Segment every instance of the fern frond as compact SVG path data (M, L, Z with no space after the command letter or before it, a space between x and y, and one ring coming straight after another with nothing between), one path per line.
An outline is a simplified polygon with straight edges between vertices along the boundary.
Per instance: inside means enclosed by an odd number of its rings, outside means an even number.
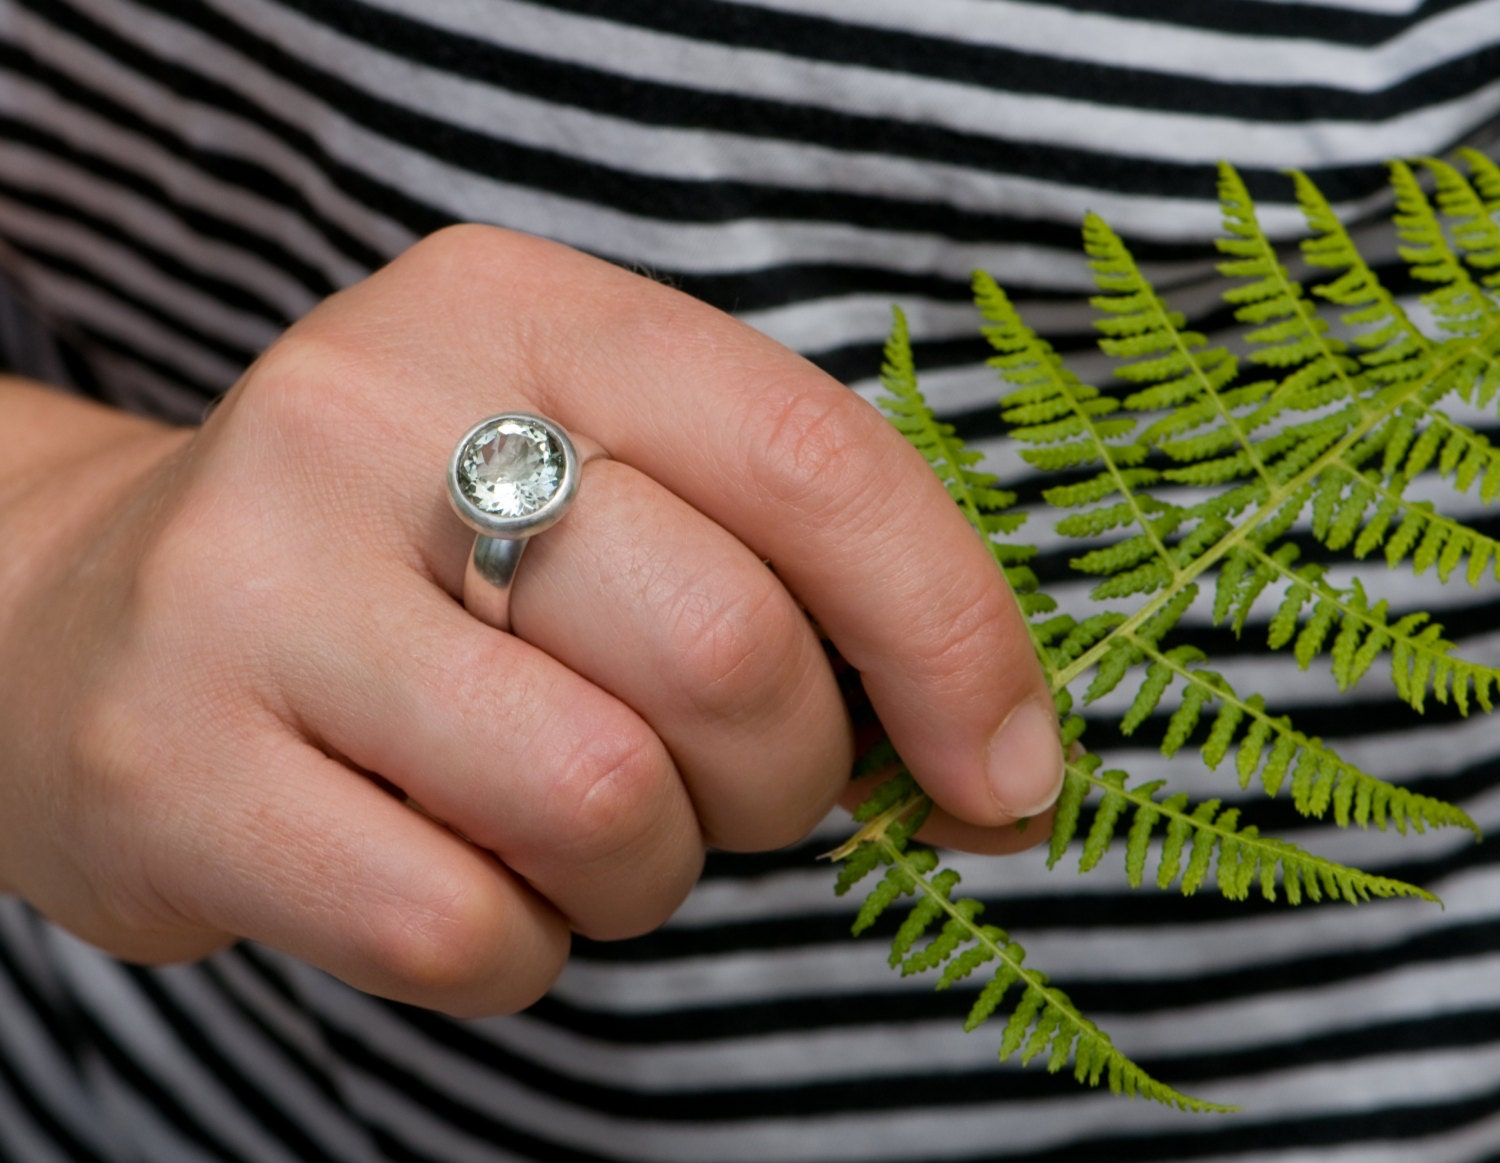
M1269 580L1285 581L1288 585L1268 628L1268 645L1274 650L1293 644L1299 665L1305 670L1328 645L1329 635L1337 631L1331 652L1334 677L1341 690L1351 689L1382 653L1391 655L1391 677L1399 695L1421 712L1429 689L1441 704L1452 698L1461 712L1467 713L1471 695L1486 711L1491 708L1491 692L1500 682L1500 671L1452 656L1453 643L1442 637L1442 628L1421 611L1390 622L1386 602L1371 604L1358 578L1346 590L1328 583L1323 565L1296 565L1297 549L1291 544L1272 554L1250 541L1239 550L1254 567L1232 574L1227 570L1220 575L1230 593L1220 596L1235 610L1237 626L1242 625L1254 596ZM1240 593L1233 592L1234 578L1239 578Z
M1437 158L1424 158L1422 164L1435 178L1438 209L1448 218L1450 234L1467 264L1481 272L1480 282L1484 287L1495 286L1500 279L1500 224L1495 221L1478 192L1456 168Z
M1234 379L1238 363L1225 347L1211 346L1202 334L1185 330L1185 318L1178 312L1170 311L1141 273L1126 245L1098 215L1088 214L1085 219L1083 237L1094 278L1102 293L1090 301L1103 314L1094 324L1103 336L1098 346L1106 353L1125 361L1118 366L1115 373L1127 382L1149 385L1127 399L1126 406L1135 410L1174 408L1220 391Z
M1473 148L1461 148L1458 152L1470 169L1473 184L1484 204L1485 212L1491 215L1500 214L1500 167L1491 159Z
M1500 309L1486 289L1500 273L1500 166L1466 154L1471 180L1443 162L1423 162L1436 186L1436 211L1408 166L1392 166L1403 256L1432 288L1424 298L1447 337L1424 334L1365 262L1326 200L1303 174L1292 178L1311 233L1302 254L1326 280L1305 292L1260 227L1246 188L1231 166L1220 167L1221 272L1249 354L1246 362L1192 330L1147 281L1121 238L1091 215L1083 237L1095 279L1100 343L1129 389L1117 397L1082 382L1026 323L990 276L976 274L974 287L993 366L1009 385L1000 406L1025 459L1041 471L1068 470L1069 480L1043 490L1058 533L1079 543L1068 565L1109 608L1070 613L1044 592L1029 563L1036 550L1008 539L1020 522L1013 498L928 408L917 385L904 318L897 314L883 372L887 412L934 468L1018 593L1071 757L1054 817L1048 864L1055 865L1082 832L1079 870L1090 871L1121 846L1127 883L1289 902L1432 896L1419 887L1344 866L1262 834L1219 796L1194 804L1158 779L1133 781L1081 745L1106 696L1126 694L1117 727L1127 736L1165 718L1160 751L1169 758L1196 741L1206 767L1284 797L1304 816L1404 832L1445 825L1479 830L1459 807L1376 778L1270 709L1263 695L1238 693L1193 640L1187 613L1212 583L1211 620L1241 633L1263 604L1269 609L1267 641L1306 669L1324 656L1344 691L1385 660L1398 695L1421 712L1429 699L1490 710L1500 671L1457 657L1441 626L1420 610L1396 615L1356 577L1336 585L1327 565L1303 562L1293 532L1306 527L1325 549L1361 560L1376 552L1419 575L1500 579L1500 541L1408 494L1417 478L1441 477L1456 491L1500 500L1500 449L1442 409L1449 394L1478 406L1500 398ZM934 971L941 990L993 965L969 1013L968 1028L1008 1010L999 1053L1073 1069L1074 1077L1192 1109L1224 1109L1188 1098L1139 1071L1036 969L1010 934L981 920L981 903L956 895L960 879L930 851L907 844L932 804L886 743L859 767L888 777L857 812L860 829L838 852L840 893L879 871L854 923L862 932L903 899L912 905L893 935L890 962L904 974ZM1334 304L1348 338L1334 333L1318 304Z
M1275 369L1291 369L1271 398L1279 408L1315 409L1334 399L1352 397L1348 377L1358 372L1357 362L1347 354L1347 343L1330 334L1329 324L1318 315L1284 265L1259 224L1250 196L1237 172L1226 163L1220 163L1219 186L1225 234L1215 244L1225 257L1218 269L1225 277L1246 280L1224 292L1225 301L1235 307L1236 319L1252 328L1244 334L1253 362Z
M1462 566L1462 574L1470 585L1477 585L1487 572L1500 580L1500 541L1439 511L1428 501L1411 502L1401 494L1408 481L1399 476L1395 485L1385 485L1375 473L1359 475L1333 467L1323 474L1313 508L1312 533L1331 550L1349 548L1358 560L1383 547L1387 564L1393 568L1409 560L1413 572L1419 575L1432 567L1443 583ZM1483 500L1492 492L1500 493L1500 482L1486 478L1480 487Z
M1397 209L1394 221L1398 234L1405 244L1398 249L1416 279L1436 285L1436 289L1421 296L1442 329L1453 334L1474 335L1495 321L1496 307L1470 275L1464 263L1450 246L1434 209L1410 167L1402 162L1391 162L1390 168ZM1454 197L1450 184L1450 206Z
M1116 376L1142 387L1124 399L1125 408L1136 411L1172 409L1143 432L1140 442L1161 448L1175 461L1192 463L1194 467L1166 472L1163 479L1198 484L1216 483L1249 475L1270 481L1252 432L1275 418L1262 408L1273 385L1265 381L1230 389L1238 371L1238 360L1223 346L1210 345L1202 334L1186 330L1182 313L1170 310L1145 278L1125 244L1100 218L1089 214L1084 225L1085 245L1100 293L1090 301L1103 314L1094 324L1102 333L1100 350L1126 361L1115 367Z
M1321 740L1297 729L1289 717L1270 713L1262 696L1241 697L1221 674L1199 664L1208 660L1201 650L1189 644L1165 650L1151 645L1140 651L1148 664L1147 673L1120 724L1121 733L1132 734L1157 710L1174 684L1180 684L1180 693L1161 744L1162 755L1172 757L1207 721L1208 731L1200 749L1206 767L1215 771L1231 753L1241 789L1258 780L1267 795L1274 797L1287 790L1299 814L1320 819L1330 811L1340 828L1353 824L1385 830L1388 825L1403 835L1411 828L1458 826L1479 835L1478 827L1465 812L1453 805L1377 778L1348 763ZM1351 650L1347 641L1335 644L1335 651ZM1080 719L1074 732L1081 736L1084 727Z
M994 546L993 535L1015 533L1025 522L1025 513L1010 511L1016 500L1016 493L1000 488L994 475L973 469L983 455L967 448L955 438L953 426L938 421L919 390L911 349L907 320L899 308L893 308L893 326L887 341L880 381L887 392L877 402L896 428L924 456L975 529L985 536L986 542Z
M1391 505L1397 505L1406 485L1438 457L1444 475L1452 474L1455 490L1465 492L1478 479L1482 500L1500 495L1500 458L1486 439L1438 411L1434 405L1452 390L1481 407L1500 390L1500 366L1492 342L1480 341L1461 350L1459 359L1422 333L1365 262L1319 190L1304 174L1294 174L1298 199L1314 235L1302 244L1304 256L1311 265L1342 272L1333 282L1314 287L1314 293L1347 309L1341 319L1348 327L1361 329L1355 334L1365 375L1372 387L1394 389L1400 400L1378 393L1370 403L1373 410L1389 414L1351 454L1347 465L1362 465L1379 455L1382 479L1392 487ZM1469 213L1475 213L1472 203L1459 199ZM1416 393L1403 390L1409 384L1421 385ZM1389 521L1393 508L1382 519Z
M1305 174L1292 172L1298 203L1313 234L1301 244L1303 258L1313 267L1339 272L1332 282L1313 286L1314 294L1345 309L1340 320L1353 331L1365 380L1374 388L1435 379L1436 343L1425 335L1365 261L1324 196ZM1392 431L1376 445L1386 448L1384 472L1388 479L1398 470L1398 459L1424 414L1423 401L1405 400L1393 410ZM1433 401L1446 394L1449 384L1443 382L1427 395ZM1453 381L1462 373L1457 369L1449 369L1446 376Z
M966 516L1006 578L1023 612L1028 615L1051 611L1056 603L1037 592L1036 580L1027 563L1036 555L1033 547L1001 539L1017 532L1027 520L1024 512L1015 511L1016 493L1001 488L995 476L975 469L983 454L967 448L955 435L954 426L939 422L920 391L911 349L909 331L904 312L893 307L893 325L885 346L881 380L885 393L876 401L897 429L922 454Z
M986 323L981 330L996 353L988 361L1016 388L1000 401L1013 437L1029 446L1021 455L1038 468L1103 465L1105 480L1114 481L1116 472L1144 460L1147 450L1133 439L1136 421L1119 413L1119 403L1078 379L1056 354L1020 317L1010 300L989 275L978 271L974 277L975 302Z
M1182 507L1152 496L1148 487L1160 478L1156 470L1141 465L1150 451L1137 437L1137 420L1120 412L1120 403L1079 380L1020 317L1007 297L989 276L980 271L974 278L975 302L987 324L981 330L997 353L989 361L1015 389L1001 399L1003 417L1014 426L1009 434L1024 444L1023 458L1041 468L1099 466L1098 473L1080 484L1043 494L1050 504L1074 507L1075 511L1056 526L1064 536L1093 539L1108 531L1134 527L1138 533L1074 560L1074 568L1104 576L1091 593L1101 600L1163 590L1176 580L1177 567L1166 543L1186 516Z
M1085 802L1095 794L1099 796L1081 851L1078 870L1085 873L1098 865L1115 839L1121 823L1129 819L1124 860L1127 880L1133 888L1144 883L1152 839L1163 828L1155 884L1164 890L1176 883L1185 896L1211 882L1228 899L1243 900L1257 890L1268 902L1278 900L1278 883L1291 905L1324 899L1361 903L1374 898L1413 897L1435 902L1433 895L1407 882L1369 874L1316 856L1288 842L1262 836L1254 825L1239 826L1240 811L1213 798L1191 807L1185 792L1157 800L1165 781L1156 780L1130 787L1123 770L1099 771L1103 760L1091 753L1068 763L1064 791L1055 812L1048 857L1049 868L1059 863L1078 831Z
M1155 431L1217 415L1216 443L1178 441L1168 452L1180 458L1229 451L1164 476L1203 486L1248 478L1234 493L1234 504L1257 509L1232 530L1221 524L1222 509L1174 512L1174 529L1196 515L1209 535L1191 540L1195 558L1175 554L1179 586L1224 557L1214 614L1242 627L1256 599L1274 579L1293 586L1272 627L1273 646L1289 642L1313 580L1294 574L1287 552L1272 545L1310 505L1315 533L1336 549L1356 538L1365 553L1383 544L1391 565L1411 556L1416 573L1435 564L1444 576L1467 557L1471 577L1495 560L1490 539L1454 522L1438 521L1430 506L1406 502L1401 491L1434 458L1462 489L1479 479L1482 487L1500 489L1500 460L1481 436L1434 411L1420 390L1442 365L1358 255L1322 197L1303 179L1298 197L1318 234L1312 256L1324 266L1342 265L1351 276L1335 294L1387 328L1376 365L1389 370L1395 352L1406 369L1381 403L1426 421L1422 434L1396 456L1404 429L1369 405L1370 381L1294 282L1261 229L1242 182L1227 164L1219 173L1225 225L1223 274L1250 280L1226 293L1240 321L1257 326L1246 338L1263 345L1251 358L1292 370L1274 389L1256 388L1254 412L1238 418L1209 375L1199 374L1177 413L1192 421L1167 419ZM1419 709L1431 677L1437 698L1445 702L1449 678L1459 676L1455 699L1466 710L1470 688L1484 706L1496 672L1452 659L1446 645L1429 630L1399 642L1356 593L1341 597L1322 582L1309 627L1297 637L1300 661L1336 620L1350 626L1365 622L1368 641L1390 648L1398 690ZM1152 338L1150 352L1167 350L1180 326L1140 275L1124 246L1100 223L1085 225L1086 246L1116 293L1094 300L1107 311L1105 326ZM1249 433L1291 411L1338 401L1342 410L1305 423L1283 424L1273 436L1253 440ZM1368 483L1357 468L1383 446L1395 479ZM1183 340L1176 364L1149 367L1148 376L1188 367L1195 340ZM1346 686L1356 675L1346 666L1337 675ZM1369 525L1361 519L1379 501Z
M880 866L886 870L864 901L855 922L855 933L863 932L903 896L917 898L893 937L890 961L906 975L941 969L935 988L948 989L990 962L997 965L972 1004L964 1028L970 1032L1006 1009L1007 998L1012 998L998 1053L1002 1061L1018 1055L1023 1065L1042 1057L1049 1072L1058 1073L1071 1063L1075 1080L1095 1086L1104 1081L1114 1093L1146 1098L1187 1111L1224 1113L1238 1108L1191 1097L1152 1077L1117 1049L1108 1035L1079 1011L1068 995L1052 984L1045 973L1025 965L1025 949L1002 928L980 922L984 904L971 898L953 898L960 879L956 871L939 869L937 854L927 847L908 845L914 827L900 809L922 813L925 799L913 782L902 786L907 795L869 820L841 851L847 861L838 881L841 894Z

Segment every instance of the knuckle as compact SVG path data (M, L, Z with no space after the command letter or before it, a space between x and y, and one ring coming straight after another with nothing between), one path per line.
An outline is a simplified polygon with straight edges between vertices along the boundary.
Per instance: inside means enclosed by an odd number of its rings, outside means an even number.
M1012 610L1013 600L1004 585L994 576L962 580L954 576L944 600L933 602L923 623L913 627L912 639L932 644L917 664L922 668L921 677L939 689L948 688L954 693L971 688L975 683L992 684L994 660L1022 645L1030 655L1029 641L1012 641L1012 631L1019 626Z
M565 293L566 277L559 268L568 266L570 252L546 240L487 224L461 223L442 228L413 245L394 264L401 276L401 291L391 291L392 304L399 312L420 311L424 318L423 339L428 342L439 332L453 336L456 342L469 342L476 336L492 336L498 350L507 351L512 369L522 377L539 343L545 343L554 326L548 322L549 313L533 310L533 304ZM496 315L496 304L510 304L513 308ZM425 292L414 304L414 291Z
M758 490L781 508L808 520L826 520L832 506L848 509L862 502L858 468L865 461L871 434L862 402L845 388L833 386L813 390L797 389L772 409L761 447L752 450L750 470Z
M621 717L621 721L591 734L584 740L552 790L551 816L554 821L553 853L582 865L613 862L621 853L633 852L666 816L664 809L677 778L660 740L642 722Z
M409 265L433 269L434 273L448 274L456 267L480 266L493 259L500 258L525 245L525 237L496 226L476 223L455 223L443 227L425 236L406 251L401 261Z
M500 960L494 941L495 919L488 899L461 884L432 886L421 900L393 901L370 910L363 918L363 958L385 982L385 987L408 998L431 999L463 995L495 974Z
M801 656L797 639L799 615L789 601L783 599L767 569L765 578L732 587L693 586L680 591L664 614L669 641L673 642L676 692L701 718L736 723L764 715L794 687L795 671Z
M356 385L372 382L368 345L338 326L308 324L292 331L262 354L247 374L243 386L243 399L236 403L254 414L259 424L280 447L297 451L339 426L357 401L351 398Z

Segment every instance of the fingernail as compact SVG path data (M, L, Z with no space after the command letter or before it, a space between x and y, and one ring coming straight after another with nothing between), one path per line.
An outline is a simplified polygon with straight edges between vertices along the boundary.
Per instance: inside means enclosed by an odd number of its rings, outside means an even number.
M1033 699L1023 703L1013 710L991 739L986 756L987 774L994 797L1010 816L1017 819L1036 815L1052 805L1060 794L1063 778L1063 760L1057 717L1052 706Z

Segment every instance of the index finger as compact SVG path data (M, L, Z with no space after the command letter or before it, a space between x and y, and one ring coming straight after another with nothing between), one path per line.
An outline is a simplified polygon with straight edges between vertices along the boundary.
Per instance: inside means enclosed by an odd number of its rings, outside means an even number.
M693 505L773 564L778 576L817 619L846 659L860 671L869 696L898 751L939 805L965 821L988 826L1035 814L1056 799L1063 761L1051 698L1020 613L992 558L919 454L867 403L791 351L698 300L557 244L484 227L464 227L437 234L365 284L374 289L399 269L408 279L401 297L420 294L444 332L415 345L408 336L395 353L421 350L423 375L471 385L477 418L502 383L572 430L586 434Z

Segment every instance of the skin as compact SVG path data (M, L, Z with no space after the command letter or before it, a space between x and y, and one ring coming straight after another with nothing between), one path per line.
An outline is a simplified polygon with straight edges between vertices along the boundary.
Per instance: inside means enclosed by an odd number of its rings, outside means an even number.
M484 226L444 230L309 314L256 362L199 431L170 428L11 380L0 385L0 425L9 446L0 467L0 886L114 955L150 963L195 958L245 936L300 956L362 989L462 1016L515 1011L539 997L563 968L571 931L606 940L642 933L666 921L697 879L706 846L761 851L798 840L848 791L852 728L809 613L855 669L896 745L939 806L929 836L976 851L1009 852L1046 834L1009 825L1048 808L1061 778L1055 718L1019 614L987 554L924 463L865 402L774 342L684 295L557 245ZM565 521L532 542L513 591L510 635L477 622L458 601L472 536L448 510L442 479L454 441L479 417L510 408L542 412L602 446Z

